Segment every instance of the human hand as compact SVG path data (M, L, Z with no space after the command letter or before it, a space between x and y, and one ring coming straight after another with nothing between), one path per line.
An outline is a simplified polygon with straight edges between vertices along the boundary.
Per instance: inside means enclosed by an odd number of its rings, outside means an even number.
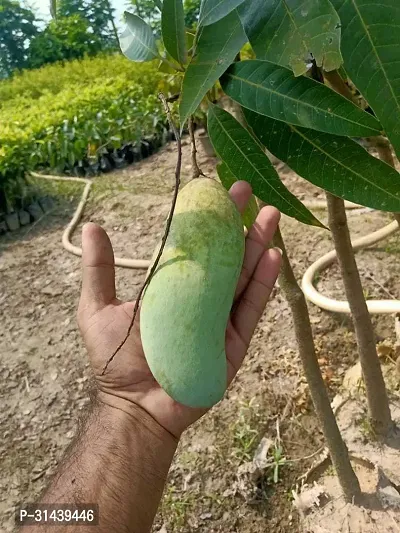
M99 390L99 400L124 411L142 409L167 431L177 438L192 423L208 410L191 408L176 402L160 387L152 375L145 358L140 337L140 312L136 318L131 334L103 375L102 371L108 359L125 336L133 316L134 302L123 302L116 297L114 260L112 245L105 231L97 224L89 223L84 226L82 233L82 249L83 277L81 297L78 310L78 322L90 359ZM279 250L266 248L276 230L280 215L275 208L268 206L261 209L256 221L246 237L245 256L226 333L226 350L228 371L227 385L233 380L242 363L255 328L263 312L279 272L281 257ZM251 186L243 181L234 184L229 192L239 211L243 211L251 196Z

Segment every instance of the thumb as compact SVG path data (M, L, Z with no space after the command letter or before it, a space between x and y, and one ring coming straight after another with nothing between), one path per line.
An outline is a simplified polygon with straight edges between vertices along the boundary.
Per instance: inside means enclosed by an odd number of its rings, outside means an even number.
M93 223L88 223L83 226L82 233L82 263L83 269L80 307L97 311L109 304L116 298L115 279L114 256L112 246L109 237L102 227Z

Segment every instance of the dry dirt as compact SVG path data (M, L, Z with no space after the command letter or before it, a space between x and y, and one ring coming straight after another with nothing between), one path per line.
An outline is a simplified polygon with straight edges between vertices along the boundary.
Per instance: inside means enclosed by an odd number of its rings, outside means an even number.
M346 502L342 496L338 479L335 475L326 453L322 461L318 461L307 477L307 482L296 496L296 505L302 516L302 524L307 533L340 533L344 532L381 533L397 533L400 529L400 461L398 461L400 437L399 423L400 419L400 406L397 398L391 397L391 412L395 425L385 442L381 442L374 435L368 422L366 402L362 390L354 391L348 396L349 389L344 386L344 396L337 395L333 402L338 423L348 448L352 463L360 484L362 494L357 506L352 502ZM354 377L358 374L361 380L358 362L354 367ZM390 375L386 378L390 382Z
M320 427L312 410L296 347L288 306L277 286L257 330L244 365L223 401L184 435L174 462L154 530L163 532L298 533L300 529L298 515L291 502L291 490L312 461L301 459L318 450L322 442ZM12 517L15 504L34 501L49 480L66 447L73 438L77 421L87 405L91 374L76 324L75 316L80 287L80 260L63 250L60 245L62 231L76 206L80 186L46 184L47 191L58 195L57 209L33 227L0 238L0 369L1 375L0 510L2 531L12 531ZM94 192L83 219L101 223L109 233L117 255L149 259L161 234L171 197L175 159L174 146L170 144L155 155L137 165L96 178ZM320 364L332 397L338 390L346 370L357 358L353 329L348 316L329 314L309 305ZM374 299L400 295L400 233L357 256L367 295ZM238 468L252 457L262 437L275 438L278 419L284 456L297 461L280 465L276 484L269 471L255 488L253 498L249 501L236 488ZM328 231L305 226L283 217L282 229L295 271L299 279L308 265L332 247ZM390 216L374 212L348 216L353 235L358 236L382 227ZM146 272L117 269L117 283L119 298L134 299ZM283 167L280 173L286 184L304 200L323 198L321 192ZM344 297L337 267L333 267L319 279L319 287L328 295ZM382 315L373 318L378 340L395 340L393 317ZM207 175L214 175L215 160L200 153L200 164ZM190 174L189 146L185 142L183 177L185 182ZM395 375L395 364L387 366L389 374ZM319 212L321 220L326 221L326 213ZM79 230L73 242L79 244Z

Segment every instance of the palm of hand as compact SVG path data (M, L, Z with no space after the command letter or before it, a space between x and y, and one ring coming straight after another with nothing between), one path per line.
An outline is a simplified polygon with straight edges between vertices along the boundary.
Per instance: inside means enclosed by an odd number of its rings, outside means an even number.
M102 372L107 361L126 334L133 314L134 302L120 302L115 296L115 277L112 247L107 235L99 226L89 224L84 227L82 242L84 274L82 292L78 315L79 324L99 388L102 393L139 406L152 416L157 422L175 436L179 436L182 431L202 415L207 410L190 408L176 402L165 393L155 380L146 362L140 338L139 314L136 319L131 334L104 374ZM239 368L247 350L252 334L269 296L279 269L280 255L275 249L265 250L266 244L271 240L279 219L279 213L273 208L267 207L262 210L247 237L245 258L235 297L234 307L227 327L226 338L226 349L228 368L227 382L231 382ZM243 209L252 193L245 182L238 182L232 190L231 194L239 209Z
M103 376L102 373L106 362L124 337L130 325L134 306L134 302L121 302L116 300L92 316L87 323L84 317L81 321L81 330L99 388L103 393L110 394L133 403L142 407L159 423L176 437L191 423L202 415L205 410L194 409L181 405L168 396L154 378L146 361L140 338L140 330L137 316L131 334Z

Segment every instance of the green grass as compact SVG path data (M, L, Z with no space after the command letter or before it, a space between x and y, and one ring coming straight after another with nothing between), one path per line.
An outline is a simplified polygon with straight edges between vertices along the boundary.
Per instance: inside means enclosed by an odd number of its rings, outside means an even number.
M168 518L169 525L174 528L174 532L185 525L187 515L194 507L196 500L196 494L188 491L182 492L177 491L175 487L170 485L167 488L162 501L161 508L161 513Z
M334 468L332 464L328 466L324 473L325 475L333 477L334 476L336 476L336 473Z
M400 237L397 235L393 237L392 238L389 243L385 246L384 251L389 254L400 254Z
M80 198L85 184L72 181L61 181L40 179L31 177L29 181L33 189L40 196L48 195L53 197L57 197L62 200L73 201Z
M366 414L359 422L360 431L367 440L371 440L376 441L377 439L377 435L375 432L371 422L368 416Z
M232 448L232 455L238 459L240 463L251 460L259 440L260 428L260 419L259 406L255 404L255 400L253 397L250 401L241 403L237 419L235 421L230 428L233 439Z

